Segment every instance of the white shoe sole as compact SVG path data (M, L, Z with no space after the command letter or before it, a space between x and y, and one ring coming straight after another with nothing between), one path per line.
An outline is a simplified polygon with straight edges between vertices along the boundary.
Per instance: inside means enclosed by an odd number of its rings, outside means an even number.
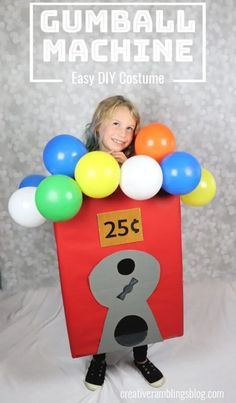
M147 382L153 387L158 388L165 384L165 379L163 376L161 379L155 382L151 383Z
M85 381L84 383L88 390L89 389L91 391L95 391L99 389L101 389L102 385L97 385L89 383Z

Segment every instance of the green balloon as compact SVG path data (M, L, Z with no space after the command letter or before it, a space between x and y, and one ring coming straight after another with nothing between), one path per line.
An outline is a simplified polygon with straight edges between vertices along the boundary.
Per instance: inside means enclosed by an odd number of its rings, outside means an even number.
M68 220L75 216L78 212L82 204L82 193L79 186L76 181L69 177L64 175L53 175L47 177L41 182L37 188L36 195L36 204L39 211L45 218L54 222L59 221L63 221Z

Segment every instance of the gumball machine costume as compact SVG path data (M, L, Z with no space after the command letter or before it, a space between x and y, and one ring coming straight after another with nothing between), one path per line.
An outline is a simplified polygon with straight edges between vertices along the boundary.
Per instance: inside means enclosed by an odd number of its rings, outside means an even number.
M78 215L69 221L54 223L58 253L61 282L72 357L126 349L141 344L151 343L183 334L182 266L181 253L181 239L179 197L175 196L157 197L142 201L132 200L118 190L113 195L103 199L92 199L86 198Z
M183 335L183 296L180 197L189 205L205 205L213 199L216 189L214 177L209 171L202 169L195 157L188 153L175 151L175 139L170 130L164 125L156 123L143 127L137 135L135 149L136 155L128 159L121 167L112 156L102 151L88 152L80 140L68 135L57 136L49 142L44 151L44 163L52 175L38 180L36 192L31 192L29 203L37 210L37 214L54 222L54 226L64 307L72 356L76 357L106 352L129 349L135 346L157 342ZM14 220L24 226L24 218L19 219L14 209L15 203L20 206L20 195L25 187L21 187L12 196L9 202L9 211ZM59 151L61 156L59 162L55 163L54 157ZM42 223L37 216L37 226Z

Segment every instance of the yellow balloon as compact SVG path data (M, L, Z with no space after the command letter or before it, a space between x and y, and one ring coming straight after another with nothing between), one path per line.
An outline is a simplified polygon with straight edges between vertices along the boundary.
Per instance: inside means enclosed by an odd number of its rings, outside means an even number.
M108 196L114 192L119 185L120 181L120 167L118 163L115 158L111 155L105 152L101 151L93 151L84 155L78 162L75 169L75 179L79 185L83 193L90 197L95 198L103 198Z
M181 200L185 203L191 206L202 206L207 204L210 203L215 196L216 192L216 182L214 177L211 172L206 169L202 169L202 172L201 179L197 187L191 192L187 194L181 196Z

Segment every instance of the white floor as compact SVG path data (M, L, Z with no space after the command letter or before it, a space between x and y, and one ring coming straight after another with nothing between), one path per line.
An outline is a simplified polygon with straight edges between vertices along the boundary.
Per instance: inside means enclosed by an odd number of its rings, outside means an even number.
M0 298L0 403L35 403L124 402L148 402L156 400L160 402L198 402L203 401L221 403L234 403L236 399L236 283L227 283L207 280L206 282L185 285L185 333L183 337L164 341L149 347L149 357L164 373L167 382L161 389L154 389L145 382L132 364L132 354L119 353L109 354L106 381L101 391L91 392L87 390L83 383L84 376L91 357L71 359L67 337L61 295L59 287L36 290L9 296L1 290ZM212 392L224 393L224 397L213 398Z

